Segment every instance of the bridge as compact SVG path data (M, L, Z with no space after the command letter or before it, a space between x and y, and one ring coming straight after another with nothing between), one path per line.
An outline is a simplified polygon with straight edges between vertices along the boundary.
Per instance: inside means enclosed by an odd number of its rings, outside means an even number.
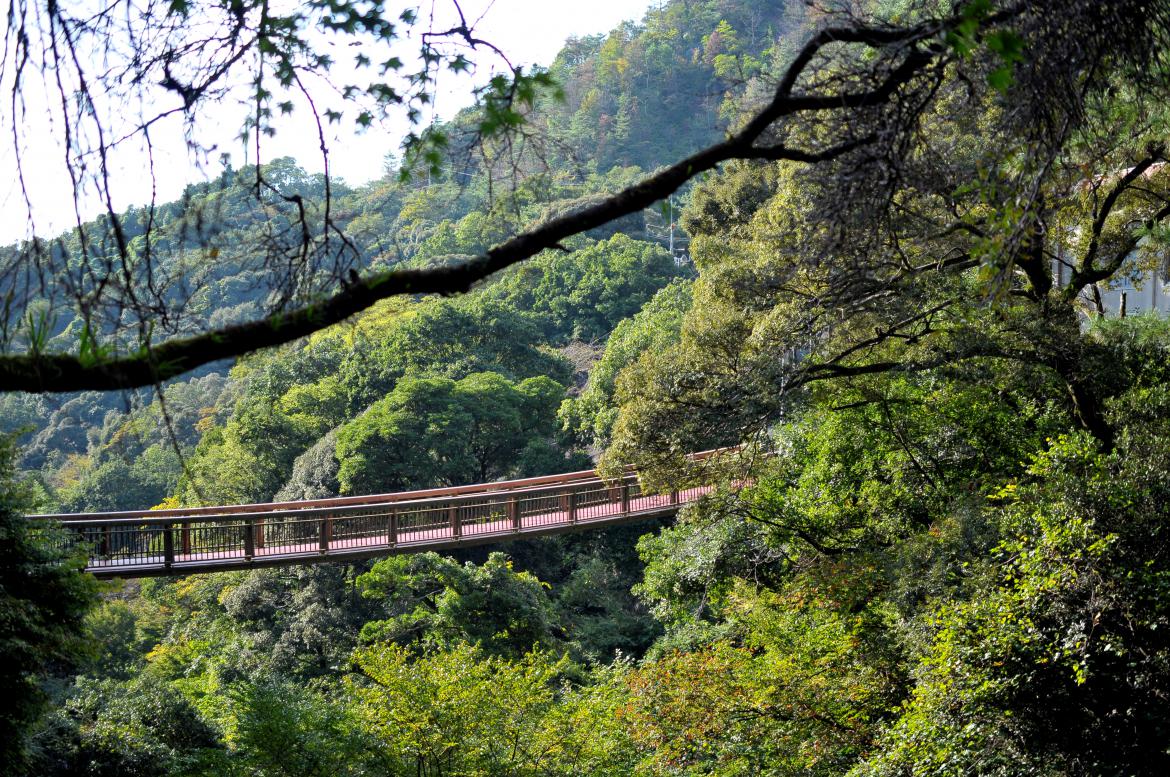
M30 518L59 522L64 532L55 534L57 542L73 546L81 543L89 550L86 570L101 578L130 578L186 574L333 561L346 561L399 553L445 550L473 545L542 536L671 515L712 490L712 486L697 486L662 494L644 493L635 472L629 471L619 479L603 481L593 469L563 474L458 487L291 502L78 514L37 515ZM705 459L715 451L693 454L693 459Z

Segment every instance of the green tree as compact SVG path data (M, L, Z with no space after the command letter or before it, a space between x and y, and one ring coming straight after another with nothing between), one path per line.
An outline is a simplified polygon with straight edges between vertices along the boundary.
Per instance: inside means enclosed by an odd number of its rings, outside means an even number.
M586 243L571 253L553 252L537 257L530 263L509 273L485 290L487 297L502 300L515 309L531 311L547 322L546 333L552 341L579 340L590 341L607 337L618 323L638 311L662 287L685 272L660 245L635 240L623 234L617 234L606 240Z
M261 679L236 688L231 693L234 755L248 769L264 775L280 775L284 777L327 777L331 775L364 774L366 767L375 768L366 751L366 738L362 736L349 706L340 702L340 689L331 689L328 695L291 683Z
M919 681L879 755L861 772L869 774L932 774L955 768L974 774L1017 772L1157 774L1166 769L1166 725L1157 700L1170 680L1164 669L1170 649L1164 630L1168 615L1162 594L1170 561L1164 540L1167 412L1164 360L1155 355L1166 341L1165 323L1141 322L1105 328L1108 345L1132 386L1111 403L1110 421L1123 430L1115 451L1102 454L1099 443L1083 431L1059 437L1032 458L1025 474L995 495L994 512L1002 538L989 554L970 562L974 589L970 597L937 600L930 608L931 627L918 647Z
M5 700L0 722L6 732L0 744L0 763L17 774L26 760L26 733L45 707L47 698L43 685L50 676L79 661L87 651L83 626L85 615L95 601L97 588L92 578L82 573L83 558L66 549L66 536L52 526L31 524L24 516L30 511L30 487L16 479L14 468L15 445L11 435L0 437L0 625L0 694Z
M351 685L362 727L374 738L383 768L392 774L542 775L551 773L571 775L627 775L632 765L628 741L616 720L620 702L604 683L595 688L576 689L562 684L564 660L536 651L514 661L485 654L464 644L416 659L405 649L392 645L375 645L356 652L355 660L369 682Z
M368 642L395 642L409 646L442 648L463 643L475 645L487 654L517 657L535 648L549 649L563 645L564 635L543 584L531 574L513 571L512 563L501 553L491 553L483 565L461 564L433 553L393 557L379 561L356 581L364 597L380 602L390 618L368 621L362 628L362 638Z
M513 381L543 375L564 384L569 380L569 369L563 360L539 347L541 340L539 330L533 318L522 311L480 295L474 295L462 300L430 303L411 308L384 329L369 327L360 331L353 348L340 365L341 379L348 393L351 413L361 410L389 394L401 378L408 374L417 377L432 375L458 380L476 372L497 372Z
M670 652L630 674L628 725L644 756L642 764L651 774L790 775L839 775L872 746L875 727L897 696L896 652L872 643L866 621L876 615L872 611L844 612L829 602L808 601L800 592L762 600L742 590L735 604L746 631L738 645L724 640L687 652Z
M683 764L698 771L793 773L811 769L862 774L1158 773L1164 732L1154 699L1164 690L1161 588L1165 553L1160 537L1166 420L1163 322L1131 318L1094 327L1083 335L1097 376L1109 386L1105 421L1117 434L1112 449L1083 428L1063 383L1044 366L999 359L973 360L922 373L863 375L815 385L773 430L777 455L754 470L754 484L740 495L716 500L663 536L642 543L649 567L641 590L671 627L637 692L647 698L632 732L663 769ZM824 662L846 661L823 674Z
M683 280L676 280L656 293L636 314L619 322L607 340L601 359L591 368L586 386L579 397L567 399L558 412L563 429L573 435L576 440L602 448L608 444L619 411L614 397L618 373L648 351L663 351L678 341L683 316L690 304L690 283Z
M125 682L79 678L64 705L48 722L49 728L38 736L41 747L33 764L34 768L55 773L139 777L162 777L166 775L208 775L221 773L226 764L216 731L183 695L167 684L149 676L141 676Z
M391 491L489 481L515 472L529 452L528 446L547 440L554 432L555 412L564 388L547 378L532 378L514 384L496 373L476 373L457 381L444 378L403 378L385 398L373 404L366 412L340 429L337 434L337 458L340 463L339 478L344 493Z
M106 598L87 614L85 625L87 637L93 647L82 667L86 676L102 679L129 680L145 668L147 654L163 635L166 622L164 611L146 598L126 596L116 598Z

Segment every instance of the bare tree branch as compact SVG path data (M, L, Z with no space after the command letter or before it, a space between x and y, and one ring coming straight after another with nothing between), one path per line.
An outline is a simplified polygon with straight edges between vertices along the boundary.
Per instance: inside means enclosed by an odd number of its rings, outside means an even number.
M758 142L781 120L801 114L875 107L886 103L947 50L935 39L956 20L952 18L904 28L859 26L825 29L811 40L791 64L769 103L738 132L588 207L552 219L491 248L479 258L458 265L413 269L395 269L352 281L330 297L298 309L196 335L143 346L135 353L101 360L68 354L42 353L0 356L0 390L59 392L87 389L106 390L146 386L173 378L202 365L289 342L346 319L391 296L409 294L454 294L466 292L476 283L543 250L556 248L564 239L648 207L670 195L688 180L729 160L749 158L817 162L836 158L873 141L870 135L816 151L787 148L781 144L758 146ZM876 70L861 74L873 80L873 87L839 93L793 93L818 51L837 42L892 49Z

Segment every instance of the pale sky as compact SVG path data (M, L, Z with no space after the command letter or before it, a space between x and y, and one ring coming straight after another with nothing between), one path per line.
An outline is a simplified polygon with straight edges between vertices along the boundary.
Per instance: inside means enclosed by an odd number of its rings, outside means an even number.
M660 5L660 0L464 0L461 4L468 22L481 17L475 33L500 47L514 64L549 64L567 38L607 32L625 20L640 21L649 7ZM32 107L22 125L25 184L32 200L36 232L43 238L74 226L72 191L60 151L64 142L59 129L46 121L44 128L31 125L39 116L37 101L51 98L34 94L27 97ZM408 123L401 117L361 134L331 127L330 160L332 174L353 186L380 177L385 154L397 151ZM215 174L218 170L202 171L184 148L181 123L177 121L158 127L154 133L157 202L175 199L187 185ZM0 131L5 139L0 146L0 246L27 237L30 231L12 149L12 116L4 110ZM262 148L266 160L290 155L309 171L320 171L322 167L315 128L302 112L292 117L304 123L304 131L297 122L280 124L281 131ZM144 153L129 149L110 163L116 208L145 204L151 197L151 180ZM485 81L491 70L483 68L471 77L444 76L434 109L438 118L447 119L471 102L471 87ZM224 132L219 149L231 153L237 164L252 161L235 138L239 119L225 110L221 116L209 110L201 128ZM100 213L96 202L82 205L83 219ZM448 6L443 0L433 0L437 15ZM431 1L419 3L421 14L430 11ZM10 92L11 86L0 81L0 91Z

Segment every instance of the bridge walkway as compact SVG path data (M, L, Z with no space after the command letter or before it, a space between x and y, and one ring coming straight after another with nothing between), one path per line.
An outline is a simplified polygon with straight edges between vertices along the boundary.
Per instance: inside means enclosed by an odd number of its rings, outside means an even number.
M450 488L293 502L83 514L34 515L60 543L86 545L89 554L86 569L101 578L130 578L184 574L358 559L392 554L438 550L554 534L669 515L712 490L712 486L698 486L665 494L643 493L635 472L628 472L619 480L606 481L591 470L565 474ZM64 531L50 530L48 521L58 522Z

